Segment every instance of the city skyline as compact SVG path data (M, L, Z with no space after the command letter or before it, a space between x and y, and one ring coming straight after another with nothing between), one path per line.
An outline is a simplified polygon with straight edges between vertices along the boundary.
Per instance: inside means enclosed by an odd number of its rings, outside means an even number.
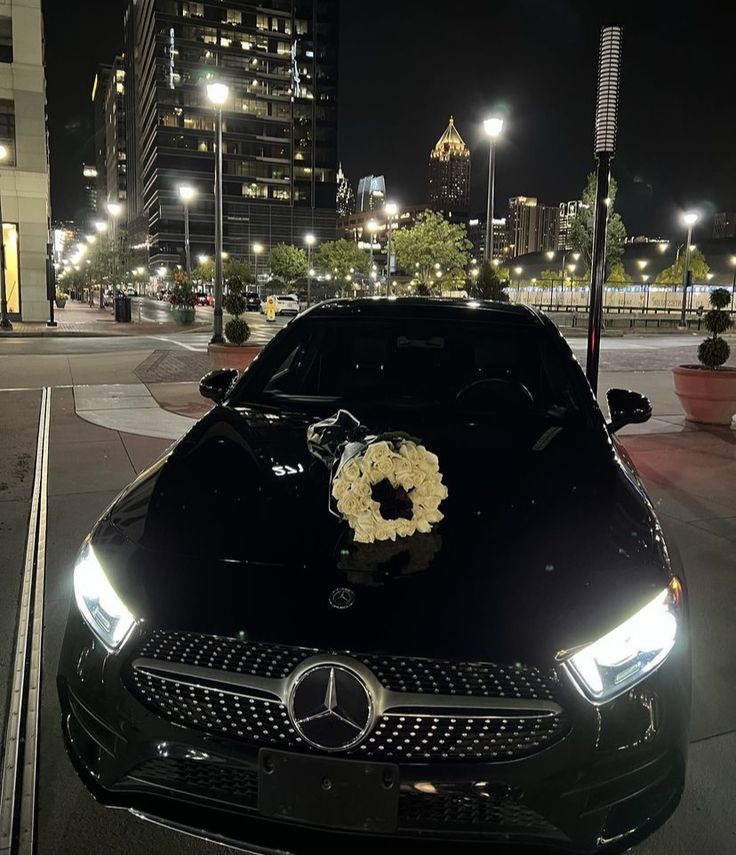
M619 3L611 17L605 5L525 2L511 10L488 11L480 3L464 3L453 18L443 19L441 31L415 0L402 0L402 15L382 0L377 0L367 21L361 18L355 4L341 3L339 158L353 186L363 174L385 174L389 195L404 205L426 202L426 153L449 114L453 114L472 153L471 213L483 210L487 157L481 122L491 110L501 108L506 114L506 127L498 148L497 199L531 194L550 204L578 197L593 164L592 135L597 32L601 22L613 18L624 25L624 52L619 145L613 173L619 183L618 205L630 234L667 234L678 228L678 211L697 205L707 220L716 210L734 210L733 168L729 145L736 119L719 106L717 81L727 75L727 15L721 15L725 25L708 34L708 63L678 59L677 46L696 41L708 22L708 7L690 8L685 22L676 6L653 3L643 9L631 3ZM90 0L80 0L63 10L46 3L53 217L69 219L82 194L79 172L83 158L91 159L92 109L88 94L99 62L111 62L122 47L124 0L111 0L102 7ZM423 45L441 44L442 59L428 59ZM83 50L87 60L71 67L68 55ZM366 53L370 44L381 44L380 54ZM487 31L503 34L497 47ZM425 99L421 110L406 106Z

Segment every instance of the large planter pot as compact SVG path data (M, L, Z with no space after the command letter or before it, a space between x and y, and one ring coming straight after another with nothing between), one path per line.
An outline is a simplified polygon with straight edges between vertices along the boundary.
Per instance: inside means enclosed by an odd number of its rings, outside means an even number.
M55 299L55 304L56 308L61 309L65 307L67 300L65 299Z
M259 345L251 345L215 344L209 343L208 348L209 357L213 368L233 368L243 372L261 352L263 347Z
M191 306L178 306L172 305L171 312L173 320L177 323L182 324L192 324L195 316L195 309Z
M736 369L726 368L715 370L702 368L695 366L678 366L673 368L675 391L684 409L688 420L699 423L729 426L736 411Z

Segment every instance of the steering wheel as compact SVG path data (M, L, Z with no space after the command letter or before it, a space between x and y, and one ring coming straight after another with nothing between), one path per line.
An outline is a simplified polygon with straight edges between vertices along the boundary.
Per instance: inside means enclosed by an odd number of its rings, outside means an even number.
M519 381L506 378L483 378L469 382L458 391L455 397L456 403L486 403L490 397L496 398L494 403L513 403L525 409L531 409L535 406L533 396L527 387Z

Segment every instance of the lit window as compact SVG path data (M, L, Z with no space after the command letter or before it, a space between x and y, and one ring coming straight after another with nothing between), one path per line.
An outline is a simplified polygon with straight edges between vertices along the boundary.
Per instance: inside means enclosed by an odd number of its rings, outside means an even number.
M189 0L185 0L182 4L182 16L187 17L204 17L204 7L203 3L197 2L189 2Z
M14 101L9 99L0 99L0 144L6 146L8 153L7 158L2 165L12 166L16 166L15 125Z
M238 10L227 9L226 12L225 22L229 24L236 25L242 24L242 12Z

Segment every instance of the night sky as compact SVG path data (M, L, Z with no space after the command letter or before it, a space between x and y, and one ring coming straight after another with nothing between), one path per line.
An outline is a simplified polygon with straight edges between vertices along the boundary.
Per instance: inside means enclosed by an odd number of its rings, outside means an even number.
M354 185L362 174L386 174L389 197L405 204L426 202L427 156L452 115L472 154L474 211L484 210L487 154L480 123L489 110L500 108L507 112L507 129L497 155L497 214L504 213L506 198L513 195L535 195L549 204L578 197L587 172L593 168L592 136L599 29L604 22L624 25L623 73L617 154L612 171L619 183L618 205L630 234L668 235L678 227L677 216L682 207L697 206L704 212L736 208L736 113L733 102L736 56L733 40L736 16L735 4L662 2L655 0L616 3L516 0L512 2L412 0L342 0L341 31L339 156ZM95 68L121 50L124 0L45 0L53 218L72 218L81 201L81 160L93 158L91 92Z

